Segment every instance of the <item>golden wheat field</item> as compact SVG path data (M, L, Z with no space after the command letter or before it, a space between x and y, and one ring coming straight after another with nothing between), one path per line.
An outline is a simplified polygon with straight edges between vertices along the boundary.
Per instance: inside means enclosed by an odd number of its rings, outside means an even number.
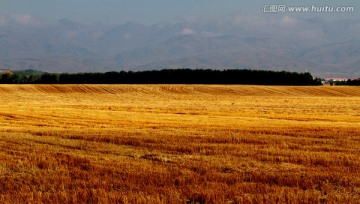
M360 203L360 87L309 87L206 85L0 85L0 203Z

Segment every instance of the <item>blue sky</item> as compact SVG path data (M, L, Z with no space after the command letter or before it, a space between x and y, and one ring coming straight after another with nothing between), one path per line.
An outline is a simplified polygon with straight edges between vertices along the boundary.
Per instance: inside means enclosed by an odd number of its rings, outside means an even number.
M351 13L339 14L317 14L327 18L360 18L360 1L356 0L343 0L339 1L329 0L303 0L299 1L291 0L0 0L0 14L29 14L33 16L47 20L56 20L66 18L76 21L88 24L98 22L113 24L125 23L130 21L148 24L153 24L162 21L175 21L180 18L188 16L198 16L215 18L228 15L232 13L247 15L268 15L261 12L262 5L269 4L284 4L288 6L309 6L314 5L321 6L325 5L336 6L354 6L355 11ZM306 17L315 14L302 13L296 14ZM286 14L290 16L295 14Z

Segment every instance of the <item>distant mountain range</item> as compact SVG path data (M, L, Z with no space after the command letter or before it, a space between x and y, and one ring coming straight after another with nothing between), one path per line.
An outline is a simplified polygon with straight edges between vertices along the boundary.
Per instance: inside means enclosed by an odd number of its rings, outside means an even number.
M98 24L86 25L65 19L54 22L45 22L30 16L27 21L19 21L16 15L1 15L0 20L0 69L33 69L50 72L97 72L127 70L140 70L170 68L210 68L217 69L240 68L295 71L300 72L308 71L319 77L360 77L360 20L348 20L326 21L319 18L304 19L285 16L279 17L259 17L233 16L218 20L185 21L176 23L163 22L153 25L144 25L130 22L119 26Z

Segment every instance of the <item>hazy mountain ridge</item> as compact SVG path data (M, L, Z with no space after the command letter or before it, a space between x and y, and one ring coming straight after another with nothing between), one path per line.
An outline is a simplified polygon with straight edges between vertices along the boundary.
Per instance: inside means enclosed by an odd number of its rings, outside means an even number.
M1 16L0 21L0 68L9 69L34 69L53 72L78 72L124 70L134 70L189 67L194 68L247 68L281 70L304 72L307 70L319 76L324 76L328 74L360 77L360 71L359 57L360 53L360 20L324 21L320 18L304 19L287 17L268 18L235 16L216 21L203 21L171 23L164 22L153 25L144 25L130 22L122 25L104 25L98 24L86 25L65 19L50 23L31 18L27 21L19 21L13 16Z

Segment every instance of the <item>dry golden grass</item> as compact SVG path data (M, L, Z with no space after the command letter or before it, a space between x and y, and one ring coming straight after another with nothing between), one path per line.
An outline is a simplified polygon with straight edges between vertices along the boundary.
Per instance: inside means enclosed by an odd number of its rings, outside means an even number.
M0 85L0 203L211 203L360 203L360 87L307 87L183 85Z

